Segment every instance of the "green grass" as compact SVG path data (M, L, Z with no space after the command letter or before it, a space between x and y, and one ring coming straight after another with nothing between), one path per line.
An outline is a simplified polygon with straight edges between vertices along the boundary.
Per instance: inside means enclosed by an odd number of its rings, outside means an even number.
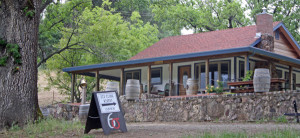
M253 134L249 134L245 132L223 132L211 133L205 132L195 136L187 135L189 136L183 136L183 138L247 138L251 137L256 138L300 138L300 131L293 129L286 129L284 130L275 130L267 132L262 132Z
M95 137L95 134L83 135L84 125L77 121L68 121L50 118L46 119L40 120L33 124L29 124L22 128L16 125L14 125L8 130L4 132L5 133L0 132L0 137L2 138L11 137L15 138L16 137L27 137L31 138L42 137L76 137L91 138ZM199 138L197 137L204 138L246 138L250 137L259 138L300 138L300 131L295 129L290 128L288 129L279 130L265 131L261 130L260 132L254 132L250 133L244 132L217 132L217 129L215 133L205 132L199 133L195 135L184 135L183 138ZM282 117L277 118L277 123L285 122L286 119Z
M285 116L280 116L276 118L275 117L275 122L278 123L288 123L288 121Z
M33 123L27 125L22 129L18 126L13 125L10 129L4 132L3 136L6 137L43 137L58 136L66 135L67 137L71 135L75 136L79 136L83 135L83 131L84 127L80 122L75 121L57 120L59 119L47 118L49 119L45 119L38 121L39 122L33 124ZM0 136L1 138L1 133Z

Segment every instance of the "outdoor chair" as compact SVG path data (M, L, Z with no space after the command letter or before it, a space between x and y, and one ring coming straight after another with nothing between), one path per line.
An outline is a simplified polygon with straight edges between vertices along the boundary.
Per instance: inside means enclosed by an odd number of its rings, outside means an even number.
M165 96L169 96L169 92L170 88L169 82L168 84L167 82L164 88L164 91L162 91L158 92L158 95Z

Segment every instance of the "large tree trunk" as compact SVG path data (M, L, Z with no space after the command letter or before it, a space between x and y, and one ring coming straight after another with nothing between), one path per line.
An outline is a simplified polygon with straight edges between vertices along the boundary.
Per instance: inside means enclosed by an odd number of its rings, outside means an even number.
M18 44L21 49L20 49L22 64L20 65L14 63L14 58L11 56L8 58L6 66L0 66L0 131L5 127L10 127L13 123L22 126L28 122L37 119L38 104L37 85L37 51L38 29L40 14L39 8L41 0L0 0L0 38L4 39L9 43ZM7 53L6 48L0 47L0 58ZM34 16L26 15L26 10L23 9L27 7L27 9L35 12ZM20 67L17 72L16 67Z

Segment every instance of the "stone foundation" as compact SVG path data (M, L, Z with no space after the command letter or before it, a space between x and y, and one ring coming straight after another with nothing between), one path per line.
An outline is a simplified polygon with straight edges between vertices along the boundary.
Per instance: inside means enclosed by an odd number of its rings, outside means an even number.
M261 120L268 121L275 121L285 113L294 113L294 110L292 102L296 100L300 108L300 91L286 91L284 92L252 93L242 94L215 95L196 96L183 96L145 99L130 101L125 100L125 96L121 96L120 99L125 118L127 122L145 122L176 121L220 121L224 122L239 121L243 122L250 121L257 121ZM79 105L59 104L47 108L50 115L56 118L63 118L69 120L76 118L78 118ZM295 122L295 117L285 117L291 122Z
M138 122L171 121L221 121L225 122L234 121L257 121L261 120L270 121L274 121L280 117L285 113L294 113L292 101L296 99L300 108L300 91L286 91L284 92L253 93L241 94L217 95L200 96L178 97L171 97L152 99L147 99L132 101L128 101L121 97L120 98L125 115L126 122ZM295 117L285 117L290 121L294 121Z

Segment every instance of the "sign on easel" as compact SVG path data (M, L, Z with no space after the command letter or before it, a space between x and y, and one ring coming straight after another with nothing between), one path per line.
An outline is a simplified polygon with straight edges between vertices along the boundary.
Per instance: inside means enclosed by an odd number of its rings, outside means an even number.
M123 132L127 132L127 128L125 122L125 121L118 97L117 93L114 91L106 91L102 92L93 92L90 106L87 119L84 134L88 133L91 129L95 129L102 128L105 135L109 134L112 131L116 130L120 130Z

